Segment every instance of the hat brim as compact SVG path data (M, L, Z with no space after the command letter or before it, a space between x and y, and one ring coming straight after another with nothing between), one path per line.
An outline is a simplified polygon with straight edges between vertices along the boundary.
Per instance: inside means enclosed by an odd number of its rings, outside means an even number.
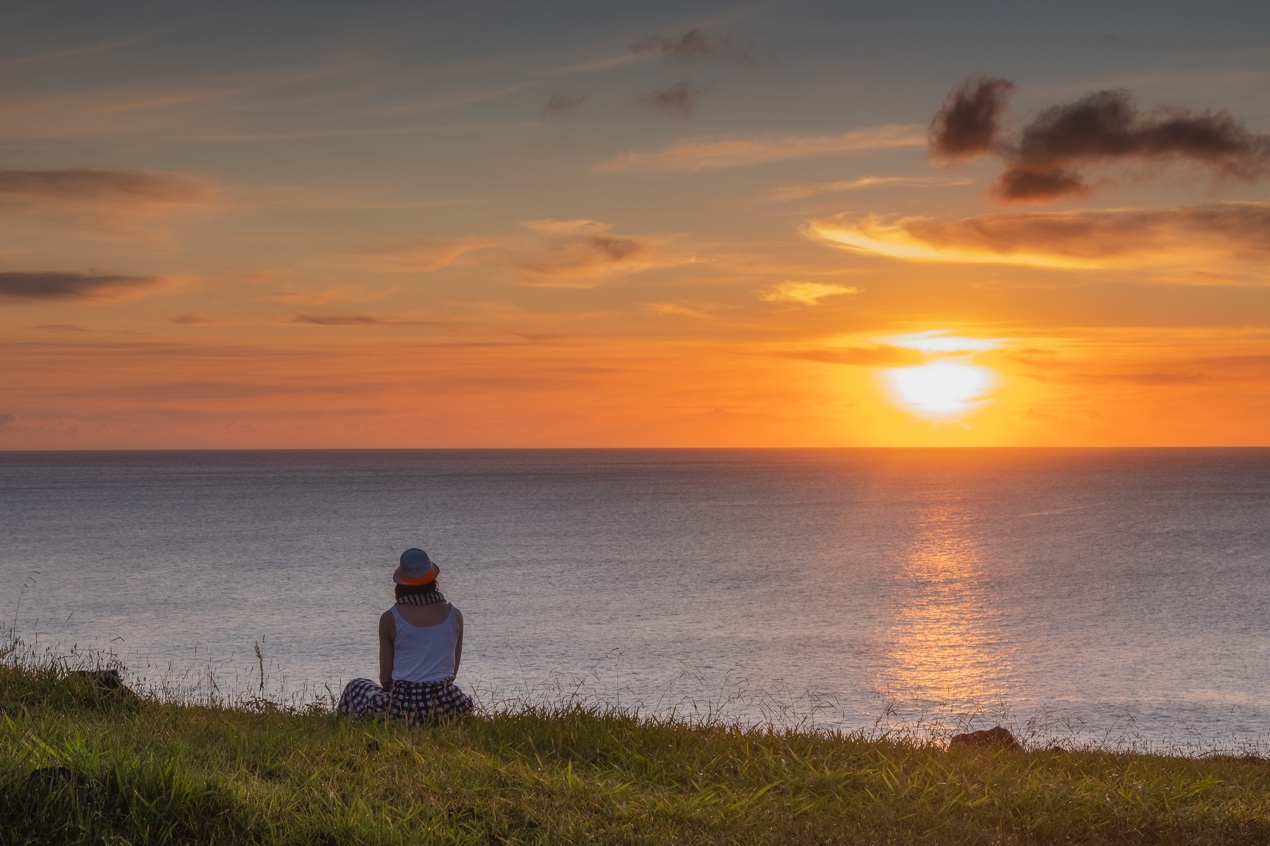
M429 572L422 576L414 579L410 579L403 576L400 567L394 572L393 579L395 583L407 586L419 586L428 584L435 580L439 574L440 570L439 566L434 561Z

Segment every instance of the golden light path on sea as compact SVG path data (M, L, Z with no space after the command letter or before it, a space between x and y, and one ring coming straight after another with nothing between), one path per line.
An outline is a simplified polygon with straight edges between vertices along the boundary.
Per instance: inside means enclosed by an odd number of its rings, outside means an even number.
M910 552L896 576L899 583L899 609L891 629L890 665L884 681L888 694L901 700L921 700L935 705L950 702L977 702L990 707L1010 694L1012 670L1011 649L1002 632L1001 611L992 603L991 579L975 538L966 523L964 510L952 503L933 504L918 516Z

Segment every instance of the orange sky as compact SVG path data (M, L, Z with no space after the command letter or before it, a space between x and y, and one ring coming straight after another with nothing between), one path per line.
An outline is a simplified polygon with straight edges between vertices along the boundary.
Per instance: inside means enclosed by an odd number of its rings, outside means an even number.
M819 4L641 4L638 8L400 5L259 10L245 4L130 4L124 11L18 2L0 26L0 449L376 447L1239 445L1270 444L1270 10L1247 1L1203 9L959 9L917 2L880 9Z

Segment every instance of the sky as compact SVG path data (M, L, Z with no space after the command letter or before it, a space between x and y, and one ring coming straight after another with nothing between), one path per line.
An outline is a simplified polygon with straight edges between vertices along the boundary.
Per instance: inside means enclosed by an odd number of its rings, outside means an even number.
M0 449L1018 446L1210 446L1270 444L1270 4L1256 2L691 2L34 2L0 4Z

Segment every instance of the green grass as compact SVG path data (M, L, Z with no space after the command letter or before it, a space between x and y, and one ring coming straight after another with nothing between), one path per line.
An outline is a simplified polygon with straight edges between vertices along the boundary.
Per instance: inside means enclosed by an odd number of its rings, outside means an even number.
M320 844L518 843L1043 843L1270 843L1270 762L1259 758L1188 758L1095 751L971 752L839 734L696 725L581 706L516 709L423 728L380 722L356 723L318 711L300 713L263 702L237 708L112 698L69 678L57 661L35 665L10 658L0 663L0 843L271 843Z

